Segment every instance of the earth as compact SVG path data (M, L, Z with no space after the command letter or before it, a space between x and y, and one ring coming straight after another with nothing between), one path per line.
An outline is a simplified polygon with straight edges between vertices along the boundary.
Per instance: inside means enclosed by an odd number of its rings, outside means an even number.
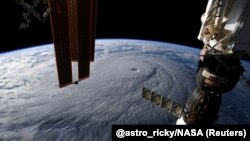
M53 44L43 45L0 54L0 140L12 140L21 141L25 140L46 141L73 141L77 140L106 141L111 140L111 131L112 125L117 124L125 125L128 124L157 124L172 125L176 124L177 118L157 106L142 98L142 88L146 87L182 105L184 105L196 85L195 79L199 56L199 49L175 44L152 41L119 39L96 39L96 45L95 62L91 63L91 73L89 78L80 82L76 85L72 85L62 88L58 88L57 74L54 53ZM250 86L241 78L236 87L231 91L223 95L222 103L218 119L215 124L250 124L250 110L249 106L250 100L249 96ZM250 78L250 63L242 61L242 64L246 70L244 74L245 78Z

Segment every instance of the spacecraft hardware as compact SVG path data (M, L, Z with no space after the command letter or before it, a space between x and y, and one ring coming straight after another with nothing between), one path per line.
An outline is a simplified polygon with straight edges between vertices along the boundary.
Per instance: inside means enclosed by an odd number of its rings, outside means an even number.
M37 0L33 1L33 5L28 3L23 0L15 0L18 4L23 6L23 7L27 12L22 14L26 23L21 23L20 28L26 28L30 26L31 20L28 18L32 15L38 19L39 21L44 22L49 18L46 17L50 16L51 27L53 39L57 69L59 85L60 89L61 88L71 84L77 84L81 80L88 78L90 74L90 62L94 62L94 60L96 29L97 5L97 0ZM72 67L74 61L78 64L78 80L73 80L73 75ZM39 13L37 8L43 7L40 5L44 5L47 4L49 8L44 8L43 13Z
M165 98L156 93L145 88L143 88L142 97L163 108L167 111L178 117L184 123L190 125L198 124L199 125L206 125L213 124L218 117L218 113L220 108L222 95L230 91L234 88L245 70L240 61L243 58L250 56L250 0L208 0L205 12L202 16L201 19L202 24L198 36L198 40L202 41L204 44L203 48L200 53L200 58L197 71L196 78L197 87L193 91L191 95L184 106L178 104L167 98Z

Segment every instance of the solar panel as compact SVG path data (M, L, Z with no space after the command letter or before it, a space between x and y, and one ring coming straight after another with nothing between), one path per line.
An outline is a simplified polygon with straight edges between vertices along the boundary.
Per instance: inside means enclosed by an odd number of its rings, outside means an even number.
M79 47L78 50L79 52L78 57L79 59L78 66L79 80L81 80L89 77L90 67L90 54L91 36L91 0L79 0L77 1L78 15L78 43Z
M53 9L52 13L51 14L51 26L53 37L54 46L56 59L57 69L58 74L59 86L62 87L72 84L72 73L71 62L70 49L68 21L67 2L67 0L49 0L48 2L51 9Z
M147 100L148 100L164 109L170 113L176 116L177 117L181 117L182 112L183 110L183 106L179 104L178 104L173 101L158 94L146 88L143 88L142 97L146 99Z
M78 61L78 17L77 10L78 12L77 7L77 0L68 0L68 9L69 25L69 35L70 43L71 59L73 61Z
M91 48L90 53L90 61L94 62L92 61L94 61L95 51L95 44L96 32L96 28L97 12L97 0L91 0L91 33L90 33L91 35L90 50Z
M55 52L58 73L59 85L61 87L66 86L72 83L72 70L71 61L78 61L78 74L79 80L81 80L89 77L90 71L90 60L94 61L95 46L96 26L97 2L97 0L49 0L48 2L51 9L52 9L51 18L51 23Z

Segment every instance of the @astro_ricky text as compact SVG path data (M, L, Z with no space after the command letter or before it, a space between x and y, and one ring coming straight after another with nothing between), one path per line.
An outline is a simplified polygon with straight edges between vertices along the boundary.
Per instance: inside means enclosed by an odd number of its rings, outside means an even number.
M158 129L151 131L141 129L127 130L121 128L114 131L113 132L114 136L117 138L122 139L134 137L141 137L150 139L151 138L157 138L162 137L166 138L185 137L203 137L207 138L220 137L239 137L243 139L246 138L246 129L235 130L231 129L218 130L215 128L216 129L210 128L205 129L203 128L197 128L191 129L193 128L187 128L165 129Z

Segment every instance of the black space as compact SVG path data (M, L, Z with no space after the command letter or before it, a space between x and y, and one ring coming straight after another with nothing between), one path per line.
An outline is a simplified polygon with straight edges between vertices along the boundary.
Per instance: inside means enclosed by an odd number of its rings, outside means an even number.
M97 30L97 38L115 38L138 39L160 41L181 44L201 48L202 46L202 42L196 39L201 25L200 17L204 13L207 2L206 0L179 1L173 0L170 1L158 0L99 0L98 3ZM2 28L3 42L0 52L2 52L29 47L44 44L52 43L52 39L49 20L47 23L43 24L32 18L32 23L30 28L26 29L19 29L20 23L23 22L22 17L22 12L24 12L21 6L17 5L14 0L9 0L3 3L10 11L3 11L2 19L4 19Z

